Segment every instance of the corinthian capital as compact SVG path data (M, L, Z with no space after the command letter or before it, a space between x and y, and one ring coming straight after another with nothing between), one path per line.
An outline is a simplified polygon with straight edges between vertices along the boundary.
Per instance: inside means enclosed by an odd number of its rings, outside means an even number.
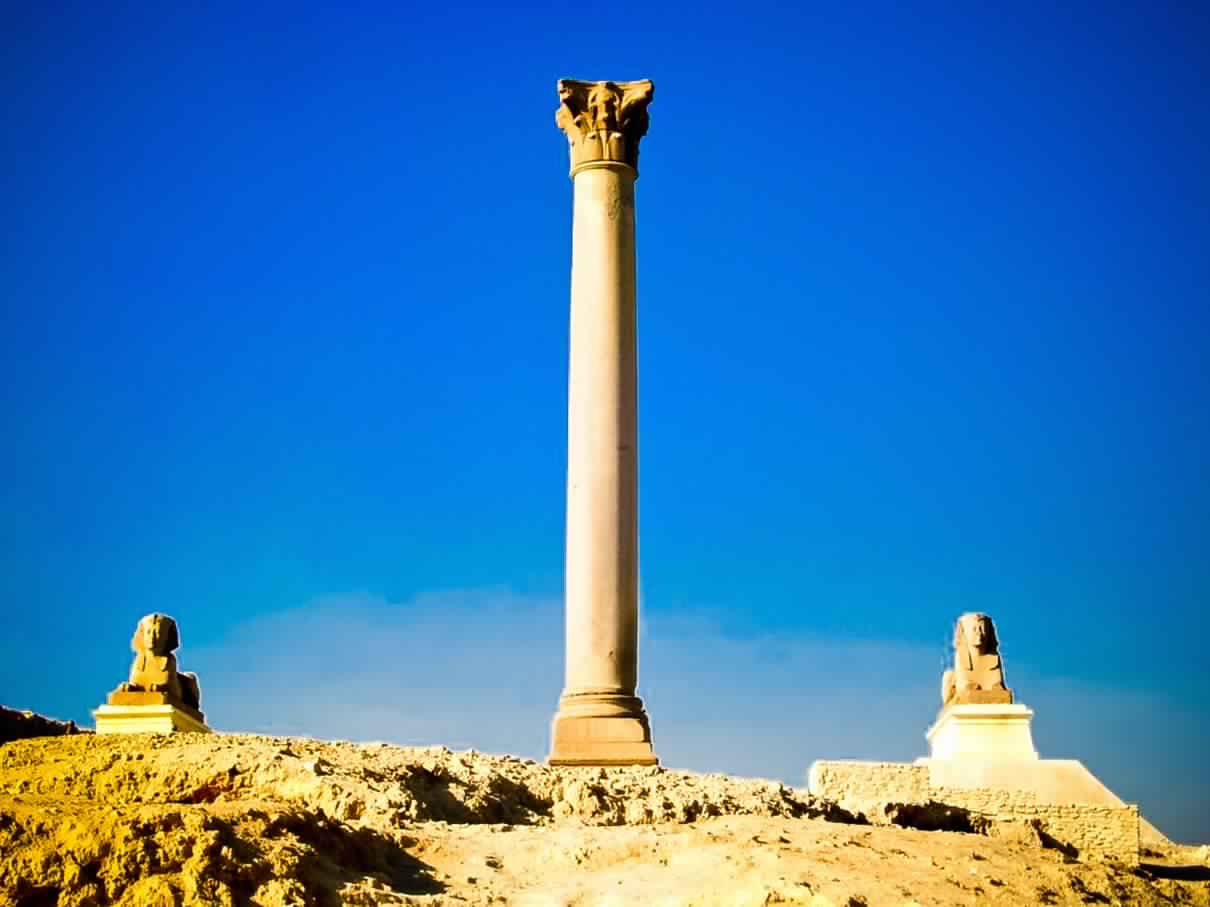
M650 80L624 82L560 80L557 85L561 104L556 114L556 124L568 135L572 174L585 165L602 161L623 163L637 170L639 140L645 135L648 125L647 106L653 97L654 86Z

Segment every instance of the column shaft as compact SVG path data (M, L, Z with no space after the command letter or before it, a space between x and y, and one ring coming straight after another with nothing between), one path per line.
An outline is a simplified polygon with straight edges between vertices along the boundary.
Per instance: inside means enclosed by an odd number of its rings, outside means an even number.
M574 189L570 333L566 552L565 686L553 724L551 764L607 765L656 763L647 715L635 694L638 674L637 603L637 375L634 203L638 140L646 129L645 108L651 96L651 83L561 83L559 121L570 140Z
M612 163L582 170L575 176L569 383L566 563L566 692L634 693L637 677L637 368L636 358L633 169Z

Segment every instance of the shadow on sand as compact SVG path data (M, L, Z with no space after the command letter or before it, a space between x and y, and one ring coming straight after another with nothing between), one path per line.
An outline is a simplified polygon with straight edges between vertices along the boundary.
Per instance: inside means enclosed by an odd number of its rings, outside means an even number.
M1138 867L1139 872L1157 878L1182 881L1210 881L1210 866L1200 865L1176 865L1149 863L1140 863Z

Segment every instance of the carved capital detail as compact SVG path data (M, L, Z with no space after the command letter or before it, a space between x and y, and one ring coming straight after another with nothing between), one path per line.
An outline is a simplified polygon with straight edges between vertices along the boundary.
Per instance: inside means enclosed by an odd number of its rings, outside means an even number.
M639 141L646 133L648 126L647 107L653 97L654 86L650 80L625 82L560 80L557 85L560 102L556 115L556 124L566 133L569 143L572 176L583 166L598 162L615 162L627 165L637 171Z

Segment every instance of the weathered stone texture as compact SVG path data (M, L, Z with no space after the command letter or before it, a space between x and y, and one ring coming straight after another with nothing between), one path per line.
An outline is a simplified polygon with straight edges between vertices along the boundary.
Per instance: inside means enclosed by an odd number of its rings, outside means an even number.
M1071 849L1081 859L1117 860L1134 866L1139 860L1139 810L1135 805L1110 806L1075 803L1044 803L1031 791L994 788L932 787L927 766L898 763L846 761L820 761L812 766L809 779L810 792L815 796L835 800L845 809L861 812L870 817L885 813L886 804L918 804L935 803L967 810L990 821L1020 821L1034 823L1041 833L1062 849Z
M809 778L809 789L835 801L843 808L866 813L875 806L891 802L921 804L930 800L928 768L904 763L846 761L817 761L812 766Z
M1114 807L1085 804L1041 804L1032 792L995 789L974 790L950 788L934 788L931 795L935 800L983 814L991 818L1003 818L1039 821L1039 829L1060 845L1074 848L1076 856L1086 859L1114 859L1130 864L1137 864L1139 851L1139 811L1136 805Z

